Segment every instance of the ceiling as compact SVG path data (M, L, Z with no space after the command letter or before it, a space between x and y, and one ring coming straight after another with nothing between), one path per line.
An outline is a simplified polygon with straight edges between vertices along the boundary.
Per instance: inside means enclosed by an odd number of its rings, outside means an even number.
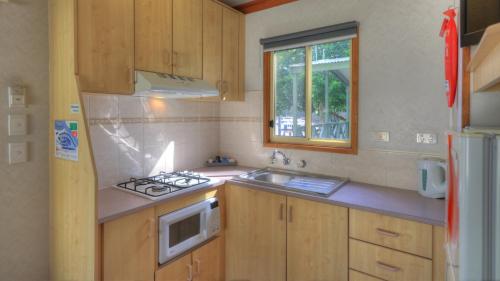
M221 1L231 6L237 6L244 3L251 2L251 0L223 0Z

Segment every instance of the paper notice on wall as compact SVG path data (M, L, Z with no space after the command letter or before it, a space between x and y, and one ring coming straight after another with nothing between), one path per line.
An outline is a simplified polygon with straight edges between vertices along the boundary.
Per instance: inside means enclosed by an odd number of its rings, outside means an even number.
M55 157L61 159L74 161L78 161L78 121L71 121L55 120Z

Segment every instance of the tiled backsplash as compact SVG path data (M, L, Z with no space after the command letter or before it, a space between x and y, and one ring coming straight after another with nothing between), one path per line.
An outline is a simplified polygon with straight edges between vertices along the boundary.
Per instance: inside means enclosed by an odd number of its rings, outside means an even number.
M84 98L98 175L100 188L115 184L133 177L141 177L156 174L161 171L167 171L190 169L201 167L207 159L218 153L219 149L219 104L212 102L156 99L120 96L90 95Z
M262 147L262 92L246 92L246 102L226 103L221 103L220 110L221 121L220 126L220 152L228 155L237 159L241 165L245 165L257 167L272 166L280 168L292 169L321 174L348 177L352 180L369 183L406 189L416 189L417 181L417 160L424 157L445 157L437 153L433 153L414 151L403 151L389 150L373 145L360 147L357 155L349 155L298 150L281 150L292 159L291 165L284 167L279 160L274 164L270 165L270 156L273 149ZM296 168L296 163L302 159L308 161L305 169Z

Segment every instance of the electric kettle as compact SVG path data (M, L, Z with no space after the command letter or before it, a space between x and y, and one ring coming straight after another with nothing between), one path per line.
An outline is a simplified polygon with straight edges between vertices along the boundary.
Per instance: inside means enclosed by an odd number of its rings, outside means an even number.
M446 193L447 183L447 165L445 160L433 158L426 158L418 161L418 192L423 196L431 198L444 198Z

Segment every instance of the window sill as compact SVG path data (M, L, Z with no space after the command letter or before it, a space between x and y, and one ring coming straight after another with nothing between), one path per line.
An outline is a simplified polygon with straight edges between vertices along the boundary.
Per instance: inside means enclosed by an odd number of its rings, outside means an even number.
M314 145L304 144L286 143L282 143L265 141L263 144L264 147L273 148L294 149L303 150L334 153L349 154L357 155L357 146L349 147L340 147L328 146Z

